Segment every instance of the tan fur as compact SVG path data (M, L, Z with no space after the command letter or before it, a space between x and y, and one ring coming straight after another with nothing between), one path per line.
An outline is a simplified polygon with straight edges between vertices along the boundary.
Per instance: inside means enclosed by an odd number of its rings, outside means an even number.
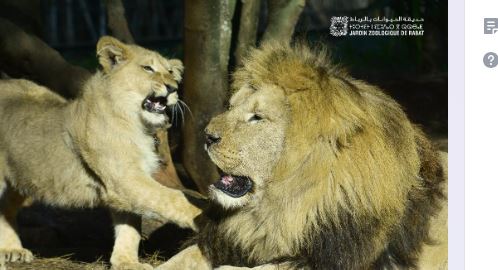
M250 177L254 183L254 190L240 198L230 197L211 185L211 196L226 209L235 209L210 229L202 231L197 241L205 246L203 252L212 258L218 258L219 263L246 261L254 265L261 265L282 258L301 257L303 249L311 245L309 236L318 233L324 224L334 224L337 231L352 229L341 223L341 212L350 215L354 224L367 226L363 220L378 220L377 229L365 236L370 248L368 252L359 254L357 269L368 269L391 240L393 228L398 227L406 212L409 197L425 189L423 181L434 181L421 178L421 153L432 151L424 136L408 119L398 104L374 86L352 78L339 68L329 64L329 56L323 51L314 51L305 46L297 45L292 48L287 45L268 44L252 53L241 68L235 72L233 86L235 92L230 101L230 109L212 120L206 129L207 133L220 139L217 143L209 147L208 152L214 163L225 173ZM424 269L434 269L448 258L444 251L437 254L428 265L425 258L418 258ZM233 248L242 258L224 257L223 252ZM438 233L446 235L447 227L442 223ZM255 114L263 118L257 121L251 120ZM217 243L217 236L226 239ZM181 262L181 253L174 259ZM436 186L433 192L437 193L440 187ZM437 245L447 245L443 241ZM428 251L421 256L429 256Z
M13 220L13 216L8 214L20 205L9 199L10 194L17 193L22 197L31 197L44 203L65 208L106 206L115 211L116 233L118 237L111 260L114 268L151 269L149 265L139 264L137 254L139 236L134 218L122 213L132 213L178 224L183 227L194 228L193 218L201 212L198 208L189 203L182 191L167 188L154 181L152 174L158 169L158 157L156 153L152 134L155 129L166 124L167 116L163 114L154 114L142 109L142 102L149 95L167 95L166 86L177 88L183 67L179 60L167 60L156 53L134 45L126 45L110 37L102 37L97 46L97 53L104 71L96 73L84 86L81 96L73 101L66 101L47 89L25 80L9 80L0 82L0 194L1 198L0 235L0 256L10 256L22 248L11 222L4 222L3 219ZM167 102L173 104L179 99L176 93L167 96ZM144 70L143 66L151 66L156 71L150 72Z

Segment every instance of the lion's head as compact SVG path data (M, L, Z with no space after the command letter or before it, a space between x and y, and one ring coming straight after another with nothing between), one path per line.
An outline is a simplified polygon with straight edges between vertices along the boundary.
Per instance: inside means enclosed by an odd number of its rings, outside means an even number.
M313 50L303 45L285 45L267 44L260 49L254 50L241 68L235 72L233 85L234 93L231 98L229 110L214 118L206 128L206 147L209 155L221 172L221 179L210 186L212 196L226 208L255 205L266 199L286 201L288 196L300 197L306 195L311 207L329 209L354 209L358 212L362 210L377 214L387 209L402 212L407 191L415 181L419 164L413 133L413 128L397 103L376 88L350 77L340 68L330 64L329 55L323 50Z
M112 37L104 36L97 42L97 53L99 61L102 67L102 72L107 81L109 90L106 97L112 100L117 107L123 110L139 111L143 121L152 125L163 125L168 118L167 113L173 112L178 106L179 99L177 91L183 70L183 65L181 61L176 59L166 59L156 52L148 50L138 46L125 44Z
M206 130L207 135L206 142L209 155L221 171L221 179L212 186L211 190L226 207L241 206L250 201L252 197L257 195L256 191L262 189L272 173L275 165L282 153L285 141L285 133L289 123L289 114L285 95L282 90L272 85L255 85L245 84L233 96L230 101L230 110L212 119Z

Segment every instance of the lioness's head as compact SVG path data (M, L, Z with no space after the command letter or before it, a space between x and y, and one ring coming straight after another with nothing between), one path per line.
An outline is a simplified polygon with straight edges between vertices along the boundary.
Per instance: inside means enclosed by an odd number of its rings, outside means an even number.
M173 112L178 106L179 99L177 91L183 70L183 66L181 61L176 59L166 59L156 52L148 50L138 46L125 44L114 38L108 36L104 36L97 42L97 53L100 64L109 84L109 88L115 91L109 93L119 103L124 104L128 110L140 110L141 117L147 124L156 125L163 125L168 118L167 113Z
M401 108L391 99L374 87L352 78L340 68L330 63L330 58L325 50L314 50L304 45L294 45L267 44L250 53L243 66L235 72L232 87L235 91L230 100L230 109L212 119L206 129L206 146L209 156L221 171L221 179L210 186L211 196L225 207L230 208L253 204L257 206L261 200L279 201L284 204L289 203L288 196L300 196L304 193L321 194L316 200L325 197L337 202L331 206L347 208L354 204L362 204L363 209L380 208L399 204L399 200L410 185L400 184L399 179L413 179L400 174L416 174L417 158L407 156L416 153L412 136L404 135L414 131ZM410 167L411 173L406 169L407 163ZM372 164L381 164L386 166L372 166Z

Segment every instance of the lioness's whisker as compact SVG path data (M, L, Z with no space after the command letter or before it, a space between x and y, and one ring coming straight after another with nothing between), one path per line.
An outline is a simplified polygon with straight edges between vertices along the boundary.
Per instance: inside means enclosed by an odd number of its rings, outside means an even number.
M181 103L176 103L176 106L177 104L180 111L182 119L182 124L184 124L184 112L181 105L178 105Z
M193 118L193 114L191 110L187 104L183 101L179 99L178 101L182 104L180 105L182 105L187 109L192 118Z
M176 103L175 106L171 109L172 111L172 117L171 121L172 125L174 122L175 127L177 125L176 122Z
M179 106L177 102L174 107L176 112L177 118L178 119L180 119L181 115L180 116Z

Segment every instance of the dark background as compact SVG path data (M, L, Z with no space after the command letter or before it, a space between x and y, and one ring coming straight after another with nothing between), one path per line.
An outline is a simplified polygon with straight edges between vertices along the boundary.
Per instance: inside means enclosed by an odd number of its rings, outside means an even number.
M447 134L447 1L435 0L380 0L336 1L314 0L308 2L296 26L295 38L304 39L311 43L318 42L327 44L333 52L334 61L347 67L354 76L380 86L395 97L405 107L413 121L422 124L429 133ZM92 70L97 67L94 49L98 37L107 34L105 8L100 0L74 1L56 1L42 0L41 5L42 12L38 23L33 29L40 34L49 45L61 52L68 61ZM125 0L126 15L130 29L137 44L156 50L169 57L183 58L183 15L184 3L180 0ZM424 37L349 37L335 38L329 34L330 16L385 16L389 17L408 16L415 18L424 18ZM261 35L266 25L266 2L263 0L259 26ZM16 14L3 7L2 13L17 17L17 20L34 20L27 14ZM233 23L237 24L237 14L237 9Z

